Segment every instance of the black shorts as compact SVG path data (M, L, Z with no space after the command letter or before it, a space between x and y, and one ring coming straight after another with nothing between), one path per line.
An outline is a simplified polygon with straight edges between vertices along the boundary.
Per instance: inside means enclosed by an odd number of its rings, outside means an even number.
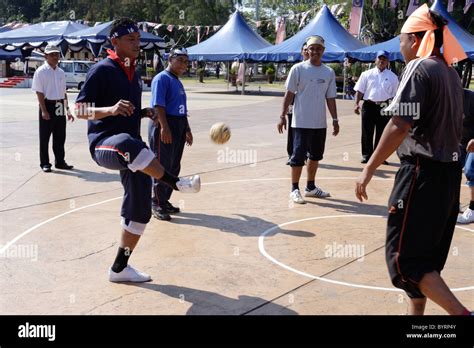
M325 148L326 135L327 129L325 128L318 129L296 128L292 128L293 142L293 151L289 162L291 167L296 167L303 166L307 158L314 161L318 161L322 160Z
M425 274L434 271L441 272L447 259L454 230L459 209L459 203L461 176L461 166L460 162L445 163L437 162L418 157L401 159L401 166L396 175L394 186L389 201L389 211L387 225L386 254L386 260L389 272L393 285L405 291L410 298L425 298L424 294L420 291L418 284Z

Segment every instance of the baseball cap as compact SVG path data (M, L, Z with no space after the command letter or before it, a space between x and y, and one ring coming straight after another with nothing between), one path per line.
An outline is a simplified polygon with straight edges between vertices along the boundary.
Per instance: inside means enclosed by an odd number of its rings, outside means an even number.
M315 44L320 45L323 47L325 47L325 41L321 36L315 35L316 36L311 36L306 39L306 44L308 47Z
M47 45L45 48L44 53L47 54L53 53L55 52L60 53L60 49L56 46L52 45Z
M379 50L377 53L376 57L379 58L381 56L383 56L387 58L388 60L389 58L389 53L387 51L383 50Z
M184 56L188 56L188 52L187 52L186 48L182 47L184 48L177 48L171 49L169 56L172 57Z

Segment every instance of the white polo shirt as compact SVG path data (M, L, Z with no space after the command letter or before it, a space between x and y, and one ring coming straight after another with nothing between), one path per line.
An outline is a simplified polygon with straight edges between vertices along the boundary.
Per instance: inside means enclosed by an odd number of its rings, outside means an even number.
M36 70L34 74L32 85L32 91L43 93L46 99L53 100L59 100L65 98L66 88L66 83L65 74L63 70L58 66L54 69L46 62Z
M285 87L289 91L296 94L293 110L293 114L291 128L303 128L316 129L327 128L326 113L326 98L336 98L337 94L336 90L335 75L334 70L323 64L319 66L313 66L308 59L307 61L296 64L292 67L286 81Z
M364 94L363 99L375 102L382 102L391 99L395 96L398 86L398 77L391 71L385 68L382 72L376 67L362 73L355 86L354 90Z

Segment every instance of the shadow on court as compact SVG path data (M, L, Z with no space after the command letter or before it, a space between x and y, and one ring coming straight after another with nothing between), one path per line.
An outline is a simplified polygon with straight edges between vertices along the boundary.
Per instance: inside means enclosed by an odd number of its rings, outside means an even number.
M173 215L172 224L183 225L200 226L210 228L224 232L234 233L242 237L259 237L264 231L277 226L277 224L267 221L258 217L250 216L242 214L234 214L240 218L236 218L198 213L181 212L177 215ZM315 233L304 231L298 231L275 228L276 229L266 236L272 236L276 234L286 234L298 237L314 237Z
M357 214L376 215L387 216L388 207L387 206L364 203L360 203L353 201L346 200L333 198L319 199L312 199L310 198L305 200L307 203L315 205L322 207L333 209L335 212L351 214Z
M244 295L239 295L238 299L227 297L213 292L171 285L165 285L149 283L139 283L141 284L126 283L130 286L134 286L154 291L157 291L174 298L183 303L192 303L186 314L189 315L238 315L246 313L257 307L265 306L267 313L271 313L277 315L297 315L298 313L287 308L268 301L262 298Z
M63 170L57 170L53 168L54 174L58 175L63 175L73 177L77 177L89 182L101 182L120 181L120 176L117 171L117 174L102 172L94 172L75 168L71 170L67 171Z

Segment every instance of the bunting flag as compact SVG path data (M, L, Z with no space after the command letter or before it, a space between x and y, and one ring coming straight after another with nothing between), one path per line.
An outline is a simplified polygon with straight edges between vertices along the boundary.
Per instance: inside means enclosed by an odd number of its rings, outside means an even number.
M207 26L205 27L206 29L205 35L207 35L205 36L209 35L210 27L211 26Z
M201 43L200 42L201 34L201 26L195 26L196 31L197 35L197 44Z
M277 19L276 30L277 34L276 35L275 44L278 44L284 41L286 37L286 18L284 17L278 17Z
M453 10L455 0L448 0L448 5L447 10L448 12L452 12Z
M469 10L470 6L474 3L474 0L466 0L465 6L464 9L464 14L466 14Z
M215 25L217 26L213 26L213 29L216 33L221 27L221 25Z
M244 80L245 69L244 68L244 63L240 63L239 66L237 77L237 81L243 82Z
M167 26L167 30L170 32L172 32L174 28L174 25L171 24Z
M304 12L301 18L301 19L298 29L300 29L304 24L310 12L311 11L307 11L305 12Z
M391 0L390 3L390 7L393 9L397 8L398 2L398 0Z
M407 17L411 15L420 5L420 0L410 0L409 5L407 9L406 15Z
M352 3L352 9L350 15L350 25L349 32L353 35L357 37L359 36L362 20L362 16L363 10L364 0L353 0Z

